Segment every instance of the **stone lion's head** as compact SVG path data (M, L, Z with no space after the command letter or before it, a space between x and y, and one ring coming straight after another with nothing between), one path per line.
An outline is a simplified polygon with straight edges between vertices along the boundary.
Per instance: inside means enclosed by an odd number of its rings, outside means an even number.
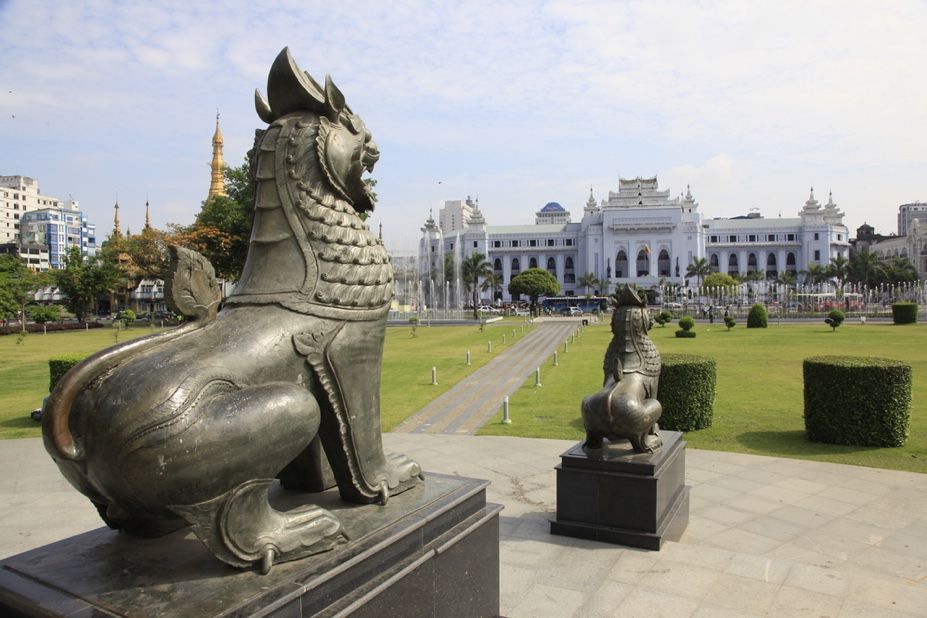
M326 76L324 89L308 73L300 69L287 48L283 48L273 64L268 77L267 99L255 90L255 102L258 115L269 124L287 115L311 113L318 116L319 126L315 144L318 161L334 190L351 203L355 211L360 214L373 210L375 199L369 184L364 177L365 172L371 172L379 157L378 147L360 117L353 113L330 76Z

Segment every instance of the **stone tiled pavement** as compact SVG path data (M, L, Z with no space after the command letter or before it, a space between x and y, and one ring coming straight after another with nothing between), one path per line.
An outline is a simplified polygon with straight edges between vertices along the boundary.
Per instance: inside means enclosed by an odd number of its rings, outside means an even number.
M392 433L383 436L388 449L414 455L428 470L489 479L488 499L506 506L501 515L501 570L502 614L512 617L625 616L809 616L822 617L927 616L927 475L739 454L692 450L687 452L687 482L692 485L690 523L680 542L669 542L657 553L550 535L548 523L555 511L555 472L558 456L573 444L567 441L473 436ZM100 526L94 508L66 484L37 439L0 441L0 558Z

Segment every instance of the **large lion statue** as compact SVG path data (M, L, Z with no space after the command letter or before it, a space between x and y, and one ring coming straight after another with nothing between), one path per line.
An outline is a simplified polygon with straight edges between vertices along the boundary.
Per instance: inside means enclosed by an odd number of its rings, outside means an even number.
M258 564L264 573L276 562L295 559L332 548L344 538L338 518L311 503L283 512L271 507L267 492L278 476L288 489L321 490L335 482L344 501L386 504L389 497L414 485L423 473L414 460L383 454L380 426L379 389L386 316L392 295L393 274L387 251L361 219L374 205L363 176L380 157L372 136L329 77L323 87L299 67L285 48L270 69L266 100L256 92L257 114L270 125L257 136L252 158L255 187L254 220L249 252L240 280L221 310L211 265L196 253L172 247L173 274L165 292L189 321L184 327L104 350L73 368L59 383L47 402L43 420L44 444L66 478L95 504L106 524L137 535L158 536L188 524L218 558L239 568Z

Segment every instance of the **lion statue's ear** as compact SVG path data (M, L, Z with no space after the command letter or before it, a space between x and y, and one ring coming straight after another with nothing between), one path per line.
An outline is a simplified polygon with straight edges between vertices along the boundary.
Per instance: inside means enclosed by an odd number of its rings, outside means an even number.
M343 94L334 83L330 76L326 74L325 85L325 95L326 105L329 111L328 115L331 120L335 121L345 107L345 98Z
M266 100L257 90L255 94L256 109L261 119L269 123L289 113L303 111L319 113L330 113L332 96L329 92L327 79L326 93L309 74L298 67L286 46L277 56L268 75L267 92ZM340 101L339 112L344 106L344 96L334 88Z

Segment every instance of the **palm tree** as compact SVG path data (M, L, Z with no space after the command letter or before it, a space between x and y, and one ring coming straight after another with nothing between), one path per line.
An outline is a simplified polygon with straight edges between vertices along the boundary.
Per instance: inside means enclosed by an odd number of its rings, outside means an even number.
M838 254L836 257L832 258L826 268L826 273L828 278L835 279L839 287L842 288L849 275L849 262L842 254Z
M917 273L915 268L911 261L907 257L902 256L898 257L894 257L888 265L887 272L888 277L891 283L911 282L917 280Z
M688 279L695 277L697 280L697 284L699 288L701 287L703 278L710 273L710 267L707 258L695 258L691 264L687 268L685 277Z
M589 297L590 296L589 291L590 288L594 288L600 285L600 280L596 277L594 273L589 272L580 276L578 283L586 289L586 296Z
M483 279L482 285L481 283L480 288L484 292L490 289L492 298L496 299L496 293L502 291L503 276L498 276L491 272Z
M481 278L485 278L493 274L492 267L490 263L485 260L485 256L477 252L473 252L469 257L465 258L461 264L461 277L468 293L472 293L474 319L479 319L478 307L479 281Z
M821 283L827 280L828 276L825 268L823 265L815 263L809 263L807 269L800 272L803 276L804 283L811 284Z
M876 285L885 278L886 272L878 256L874 253L868 250L864 250L856 253L851 257L849 268L849 279L855 283L862 284L872 287Z

